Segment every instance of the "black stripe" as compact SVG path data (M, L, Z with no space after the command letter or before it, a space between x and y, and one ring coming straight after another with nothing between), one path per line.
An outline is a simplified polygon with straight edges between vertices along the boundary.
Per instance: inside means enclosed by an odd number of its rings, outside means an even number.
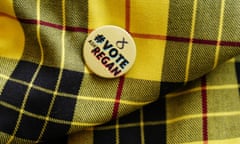
M236 75L238 83L239 85L240 83L240 62L237 62L235 63ZM239 89L239 94L240 92L240 87Z

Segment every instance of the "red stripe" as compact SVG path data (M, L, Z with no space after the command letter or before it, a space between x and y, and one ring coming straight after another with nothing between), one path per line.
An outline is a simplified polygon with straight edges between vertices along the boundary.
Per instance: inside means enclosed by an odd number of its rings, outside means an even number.
M118 115L119 106L122 93L124 82L125 79L123 75L121 78L120 76L119 84L118 85L117 92L114 105L112 116L112 119L116 119Z
M233 42L225 41L221 41L220 44L222 46L226 46L239 47L240 46L240 42Z
M221 41L211 40L197 39L193 39L181 37L170 36L158 35L145 34L135 33L131 33L133 37L139 38L154 39L161 40L165 40L177 42L183 42L188 43L191 41L192 43L210 45L217 45L218 42L220 45L221 46L225 46L240 47L240 42L228 41ZM0 11L0 16L2 16L17 20L17 19L23 23L30 24L38 24L38 21L34 19L29 19L17 18L8 14L1 12ZM129 31L130 31L130 0L126 0L126 30ZM66 26L66 30L68 31L77 32L82 32L87 33L93 31L90 29L80 27ZM61 25L56 24L44 21L39 21L39 25L40 24L44 26L55 28L61 30L63 29L63 26Z
M116 119L118 115L118 113L120 102L121 97L124 83L125 79L125 77L123 76L121 77L120 78L118 85L117 92L114 105L112 116L112 119ZM125 26L127 31L130 31L130 0L126 0L125 9L126 9L125 18Z
M32 19L19 19L19 21L23 22L21 23L33 24L37 24L39 23L41 25L57 29L62 30L64 29L64 26L48 22L43 21L39 21ZM86 32L90 31L86 28L76 27L69 26L67 26L65 27L67 31L80 32L88 33Z
M202 95L202 115L203 113L202 121L203 123L202 122L203 127L202 125L203 128L202 130L203 136L203 140L205 144L209 143L208 142L208 121L207 114L208 110L207 103L207 88L206 90L207 85L206 76L205 76L201 79L201 83L202 89L201 91Z
M140 38L152 39L165 40L177 42L181 42L188 43L191 41L193 43L198 44L213 45L217 45L218 41L214 40L195 39L191 40L190 38L176 37L172 36L154 35L149 34L131 33L133 37ZM91 30L86 28L78 27L66 26L66 30L69 31L78 32L82 32L87 33L93 31ZM50 27L55 28L61 30L63 29L63 26L61 25L50 23L51 22L40 21L40 23L41 25ZM240 46L240 42L222 41L219 42L220 46L227 46L238 47ZM22 23L33 24L37 24L37 20L29 19L19 19ZM130 31L130 26L129 17L130 16L126 17L126 30L129 31ZM128 10L125 11L129 11L129 8Z
M135 33L131 33L130 31L130 34L134 37L140 38L151 39L164 40L166 40L167 37L166 36L158 35L143 34Z
M125 8L126 12L125 11L126 15L125 13L126 16L125 21L126 32L127 30L129 33L130 30L130 0L126 0Z
M202 44L213 45L217 45L217 42L219 41L209 40L197 39L193 39L193 41L191 42L198 44Z
M17 20L17 18L8 14L0 12L0 17L5 17L15 20Z
M179 37L167 36L166 40L167 39L169 41L182 42L184 42L189 43L191 40L192 39Z

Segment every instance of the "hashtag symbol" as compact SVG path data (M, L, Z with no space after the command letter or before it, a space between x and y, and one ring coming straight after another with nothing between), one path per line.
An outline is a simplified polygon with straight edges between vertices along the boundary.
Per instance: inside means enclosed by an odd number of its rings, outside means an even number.
M100 35L98 34L95 38L94 40L98 43L100 43L104 42L105 38L102 34Z

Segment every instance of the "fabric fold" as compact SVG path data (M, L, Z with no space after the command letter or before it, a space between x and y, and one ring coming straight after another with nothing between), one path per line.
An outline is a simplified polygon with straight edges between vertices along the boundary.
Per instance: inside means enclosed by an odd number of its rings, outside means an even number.
M0 31L0 67L0 114L0 143L38 143L56 137L62 136L103 124L133 112L147 105L160 100L168 94L181 88L190 82L201 79L202 76L210 72L228 60L240 54L240 45L238 25L240 20L238 7L240 3L234 0L217 2L196 0L192 1L186 0L179 1L171 0L142 1L136 0L120 0L117 5L115 1L93 0L67 1L63 0L58 2L48 1L32 1L11 0L4 2L0 2ZM82 49L84 41L89 32L103 25L115 25L126 29L134 38L137 48L137 59L132 69L124 76L117 79L106 79L95 76L87 68L82 58ZM17 43L17 45L9 46L5 36L8 26L21 28L16 29L16 34L22 34L20 39L12 39L12 43ZM8 25L11 20L19 24ZM14 14L8 13L9 9L14 9Z

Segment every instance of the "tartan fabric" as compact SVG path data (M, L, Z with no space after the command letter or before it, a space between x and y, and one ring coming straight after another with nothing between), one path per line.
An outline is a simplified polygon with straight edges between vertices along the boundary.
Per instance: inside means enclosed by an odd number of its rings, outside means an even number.
M240 20L238 8L240 4L237 0L222 1L198 0L184 0L180 1L172 0L156 0L152 1L132 0L108 1L101 0L97 1L91 0L57 1L39 1L8 0L0 2L0 45L1 49L0 56L0 142L5 143L55 143L60 136L63 143L130 143L235 143L239 142L239 84L240 62L238 57L228 62L228 60L240 54L239 25ZM84 40L89 32L100 26L109 24L119 26L127 30L133 37L137 46L137 58L133 68L124 76L117 79L105 79L97 77L88 70L82 59L82 48ZM68 134L72 134L68 139L64 136Z
M69 137L68 144L99 144L104 143L108 144L117 143L155 144L170 143L170 144L181 143L198 144L205 143L214 144L218 143L229 144L236 144L240 142L239 136L240 136L239 130L240 126L239 115L239 81L237 80L239 77L239 57L227 62L220 66L210 73L188 84L183 88L174 92L170 93L153 103L143 107L139 110L119 119L94 128L83 131ZM93 141L89 141L80 137L88 137L92 137Z

